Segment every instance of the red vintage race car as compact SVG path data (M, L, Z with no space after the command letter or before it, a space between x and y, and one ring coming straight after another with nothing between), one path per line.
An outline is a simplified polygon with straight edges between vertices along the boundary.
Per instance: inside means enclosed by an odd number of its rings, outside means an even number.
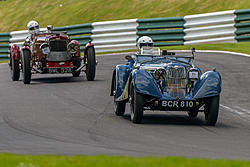
M46 31L40 32L33 34L26 39L22 48L21 48L16 44L11 45L10 58L10 67L12 79L14 81L18 81L20 77L20 70L22 71L24 84L30 84L31 80L31 75L36 73L43 74L57 74L72 73L73 77L78 77L83 70L86 74L87 80L91 81L95 79L96 62L96 58L94 46L90 41L85 47L84 50L84 57L80 57L80 46L78 41L70 39L66 32L58 32L52 31L52 27L48 26Z

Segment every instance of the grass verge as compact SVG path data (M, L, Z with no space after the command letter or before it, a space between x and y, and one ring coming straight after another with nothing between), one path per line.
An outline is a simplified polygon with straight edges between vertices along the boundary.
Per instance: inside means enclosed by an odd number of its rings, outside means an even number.
M8 63L8 60L0 60L0 63Z
M0 28L0 32L7 32L26 29L27 22L33 19L38 21L42 27L49 25L59 26L81 24L91 22L113 20L123 19L144 18L163 17L182 16L203 13L237 9L245 9L250 8L250 0L242 0L238 1L232 0L166 0L147 0L142 2L141 0L83 0L85 1L70 0L8 0L0 1L0 17L1 23Z
M149 166L152 167L212 167L250 167L250 161L228 160L214 160L195 158L173 157L135 157L113 156L102 156L104 155L96 156L68 156L46 155L24 155L4 154L0 154L0 167L100 167L145 167Z

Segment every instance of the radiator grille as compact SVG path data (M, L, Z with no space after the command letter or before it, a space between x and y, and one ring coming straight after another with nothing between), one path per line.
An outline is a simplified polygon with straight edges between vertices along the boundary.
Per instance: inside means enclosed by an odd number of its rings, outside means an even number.
M168 66L167 77L168 92L171 97L177 98L181 98L185 96L186 92L186 86L187 82L186 77L187 77L185 67L181 66L170 66L169 68Z
M67 51L67 41L65 40L51 40L50 43L49 42L51 52L63 52Z

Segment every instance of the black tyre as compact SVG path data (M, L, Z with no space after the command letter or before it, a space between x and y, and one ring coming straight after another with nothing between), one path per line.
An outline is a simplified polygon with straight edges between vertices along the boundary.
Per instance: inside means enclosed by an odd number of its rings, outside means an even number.
M144 100L143 95L138 93L134 90L134 86L132 82L131 84L130 91L130 103L131 117L131 121L134 123L140 124L142 122L143 116L143 108Z
M115 115L116 114L118 116L123 116L125 112L126 105L126 101L117 101L115 100L116 88L116 79L115 76L112 80L113 84L112 82L113 88L114 104Z
M87 61L86 72L86 76L88 81L93 81L95 77L96 65L96 57L94 47L90 47L89 49L88 47L87 56Z
M12 58L11 63L11 70L12 80L14 81L18 81L20 77L20 73L19 60L13 60Z
M76 69L78 69L80 67L81 63L80 61L76 61L75 63L74 61L74 66L75 66L72 71L73 78L74 77L79 77L81 72L81 70L77 72L76 73Z
M218 116L219 110L219 104L220 98L219 96L215 96L210 98L207 100L207 102L205 106L205 116L206 124L210 126L214 126L216 124Z
M188 111L188 116L191 118L196 118L198 114L198 111L194 110L195 111Z
M23 73L23 80L24 84L30 84L31 80L31 72L30 57L30 52L27 50L23 50L22 58L23 70L22 69Z
M126 101L115 101L114 99L115 114L118 116L123 116L125 112L126 105Z

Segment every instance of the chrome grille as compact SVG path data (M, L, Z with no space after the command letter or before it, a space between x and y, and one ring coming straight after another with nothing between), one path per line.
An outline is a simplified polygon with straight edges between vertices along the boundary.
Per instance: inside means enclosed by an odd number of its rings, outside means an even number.
M50 49L50 53L48 55L48 61L70 61L71 59L71 55L68 53L67 48L67 41L65 40L51 40L49 43Z
M167 89L170 96L176 98L181 98L185 96L186 92L186 86L187 82L186 78L187 76L185 68L186 67L180 66L174 65L176 66L170 66L168 67L167 76Z
M67 41L65 40L51 40L49 43L51 52L63 52L67 51Z

